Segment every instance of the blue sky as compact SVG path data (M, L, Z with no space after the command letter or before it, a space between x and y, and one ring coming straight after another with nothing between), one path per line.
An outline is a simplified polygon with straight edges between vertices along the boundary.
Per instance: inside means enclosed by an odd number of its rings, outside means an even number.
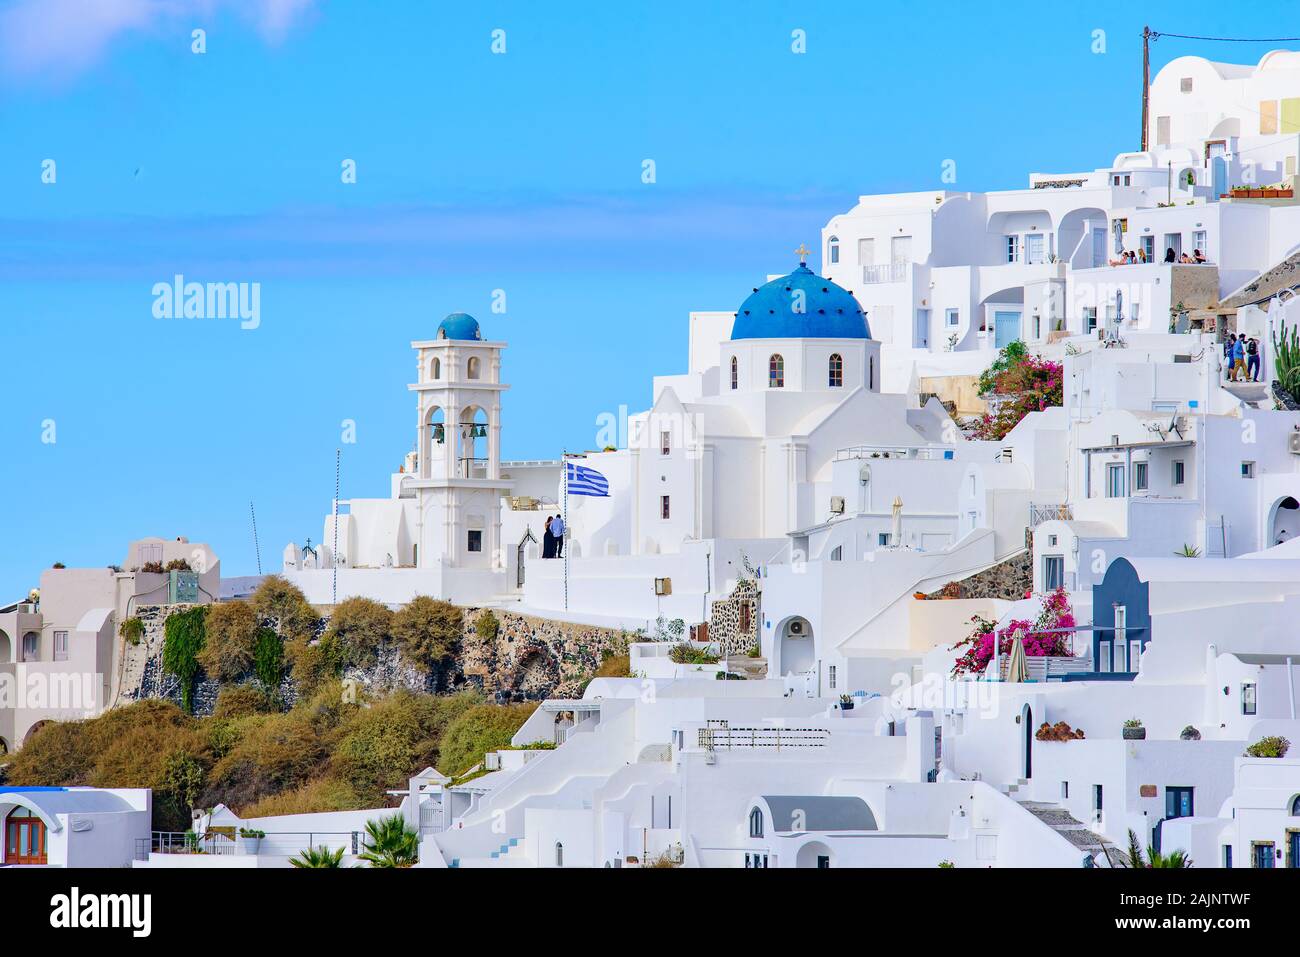
M254 0L12 0L0 6L0 602L25 594L46 566L120 563L128 539L153 534L210 541L230 575L256 571L247 504L256 502L264 569L275 569L285 542L320 536L343 419L357 422L357 443L343 446L343 496L386 495L388 476L413 442L410 339L429 337L448 311L475 313L490 337L507 340L504 455L545 458L594 444L598 414L648 404L651 375L683 370L689 309L733 309L766 274L793 266L791 250L862 193L938 187L943 160L957 161L957 189L1017 188L1031 171L1093 169L1138 142L1141 25L1188 34L1242 35L1239 15L1181 3L1132 5L759 3L543 4ZM179 273L194 281L260 283L261 325L153 319L151 287ZM1153 46L1153 69L1183 53L1252 63L1268 46L1163 40ZM1289 33L1288 3L1254 6L1249 34ZM507 314L489 312L494 289L506 291ZM206 30L206 53L191 53L193 29ZM806 54L791 52L792 30L806 31ZM356 161L357 183L341 183L343 160ZM491 53L494 29L505 30L505 55ZM641 182L644 159L656 161L656 183ZM56 182L42 183L44 160L55 160ZM1091 52L1097 29L1106 31L1106 53Z

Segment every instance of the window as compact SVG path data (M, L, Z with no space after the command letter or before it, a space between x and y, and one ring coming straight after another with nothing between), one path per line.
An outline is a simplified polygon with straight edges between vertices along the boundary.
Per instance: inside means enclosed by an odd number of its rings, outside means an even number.
M891 263L895 265L904 265L911 262L911 235L907 236L896 236L891 238Z
M1300 816L1300 795L1296 796L1291 803L1290 812L1291 816Z
M1252 867L1272 870L1275 866L1274 842L1252 842Z
M833 388L842 387L843 383L843 364L842 355L835 353L830 356L828 366L828 374L829 386Z
M1128 662L1129 643L1127 639L1127 610L1125 605L1114 605L1113 664L1113 671L1122 672L1136 671L1136 662Z
M27 633L22 640L22 646L21 661L28 662L38 660L39 636L35 633Z
M833 665L828 666L828 682L829 688L832 690L836 688L837 668L834 664Z
M1086 333L1092 333L1097 327L1097 307L1085 307L1083 311L1085 330Z
M1058 535L1048 535L1048 545L1054 547L1058 544Z
M1243 461L1241 464L1241 478L1253 479L1255 476L1255 462L1251 461Z
M1108 673L1112 671L1111 653L1112 647L1112 642L1107 639L1099 639L1097 642L1097 671L1101 673Z
M1124 468L1122 464L1108 464L1106 468L1106 497L1110 498L1125 497L1124 485Z
M563 846L561 842L557 842L555 845L555 863L557 867L563 867Z
M945 321L947 327L952 328L959 325L959 310L955 308L951 308L945 310Z
M436 380L441 378L441 364L439 358L435 357L432 361L430 367L430 378Z
M843 546L837 546L830 552L830 561L842 561L842 552Z
M874 391L874 356L869 359L869 389Z
M1017 262L1019 258L1019 237L1016 235L1007 235L1005 238L1006 258L1006 262L1011 263Z
M1172 484L1176 486L1180 486L1184 484L1185 480L1185 463L1181 460L1177 460L1172 463Z
M1180 93L1190 93L1193 89L1193 78L1189 77L1182 77L1180 80Z
M1062 781L1060 784L1060 798L1066 801L1069 797L1069 781Z
M482 530L469 530L467 534L467 550L470 552L482 552Z
M55 631L53 636L54 638L54 660L59 661L64 661L68 660L69 652L67 631Z
M1241 711L1242 715L1255 715L1257 712L1257 685L1254 683L1242 683L1241 688Z
M1223 867L1228 868L1232 868L1233 864L1233 849L1232 845L1223 845L1223 853L1222 857L1223 861Z
M1166 818L1194 817L1194 789L1190 787L1166 787Z
M661 498L661 519L666 520L670 519L670 496L664 494Z
M773 354L769 360L769 388L784 388L784 361L782 356L778 354Z
M732 356L730 360L730 388L735 391L738 387L738 360L736 356Z
M1198 230L1193 232L1193 246L1194 250L1199 250L1202 255L1208 257L1208 253L1207 249L1208 241L1207 232L1204 230Z
M1136 491L1146 491L1148 488L1148 463L1144 462L1134 462L1133 489Z
M1155 261L1155 255L1154 236L1150 235L1145 235L1140 238L1139 243L1140 251L1144 254L1146 263Z
M1093 796L1092 811L1100 813L1103 809L1103 785L1097 784L1093 786Z
M858 263L863 266L875 264L874 239L859 239L858 244Z
M1043 556L1043 590L1048 591L1054 591L1063 586L1064 568L1064 561L1063 556Z
M762 810L758 807L754 807L751 811L749 818L749 836L752 838L762 838L764 822Z
M1164 244L1166 248L1166 258L1168 255L1168 250L1173 249L1174 259L1176 263L1182 252L1182 238L1181 233L1169 233L1164 235Z
M839 241L837 237L831 236L828 242L828 253L827 257L830 264L839 264Z
M669 455L671 451L671 432L666 430L661 432L661 437L660 446L662 455Z
M1156 146L1168 146L1170 141L1170 116L1158 116L1156 123Z
M467 377L470 379L480 379L480 369L481 363L479 357L469 357L467 364Z
M887 547L890 543L890 537L889 533L878 533L878 547Z
M751 629L752 621L752 605L749 601L745 601L740 604L739 613L739 629L742 634L748 634Z

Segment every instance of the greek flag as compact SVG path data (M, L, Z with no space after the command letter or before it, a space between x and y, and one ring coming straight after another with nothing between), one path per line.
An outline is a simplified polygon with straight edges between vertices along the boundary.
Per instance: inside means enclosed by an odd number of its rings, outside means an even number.
M567 493L571 495L602 497L609 497L609 484L607 478L601 473L593 469L571 463L566 463L566 477Z

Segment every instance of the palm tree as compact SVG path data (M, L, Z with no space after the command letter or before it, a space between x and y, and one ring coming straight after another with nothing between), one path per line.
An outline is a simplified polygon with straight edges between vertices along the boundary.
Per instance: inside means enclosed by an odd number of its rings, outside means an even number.
M1185 851L1181 850L1172 851L1168 854L1163 854L1152 846L1148 846L1144 855L1139 839L1133 829L1128 829L1128 849L1118 858L1120 867L1139 869L1162 868L1175 868L1184 869L1192 867L1192 862Z
M419 835L409 827L401 813L376 821L369 821L366 826L367 837L360 858L369 863L371 867L394 868L412 867L418 860Z
M336 851L332 851L327 847L322 845L317 847L306 849L297 857L290 859L289 863L296 868L340 868L345 848L340 847Z

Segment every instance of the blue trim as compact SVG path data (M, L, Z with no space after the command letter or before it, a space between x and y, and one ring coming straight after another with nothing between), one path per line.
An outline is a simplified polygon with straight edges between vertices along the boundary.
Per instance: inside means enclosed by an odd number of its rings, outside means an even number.
M1092 671L1094 672L1073 673L1063 675L1058 679L1063 682L1078 681L1132 681L1137 675L1133 672L1106 672ZM1053 677L1051 680L1059 680Z
M0 794L13 793L63 792L67 790L67 787L55 786L11 786L7 787L0 787Z

